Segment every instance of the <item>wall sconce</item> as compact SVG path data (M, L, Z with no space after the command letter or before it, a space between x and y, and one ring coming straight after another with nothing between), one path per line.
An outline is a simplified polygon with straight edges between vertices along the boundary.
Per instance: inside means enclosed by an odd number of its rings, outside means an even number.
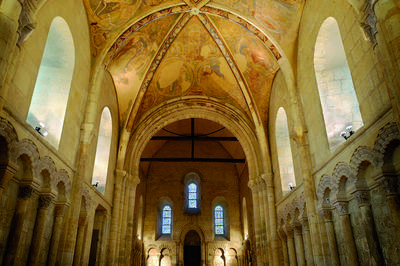
M98 182L97 180L95 184L92 184L92 186L97 188L99 184L99 180Z
M346 140L352 136L355 132L354 133L353 128L350 124L350 126L347 126L345 129L345 131L342 131L340 134L340 136L344 138Z
M294 183L289 183L288 186L289 190L292 190L296 187L292 184Z
M35 131L36 131L42 136L46 137L48 134L47 129L46 131L44 123L40 122L39 121L39 125L35 127Z

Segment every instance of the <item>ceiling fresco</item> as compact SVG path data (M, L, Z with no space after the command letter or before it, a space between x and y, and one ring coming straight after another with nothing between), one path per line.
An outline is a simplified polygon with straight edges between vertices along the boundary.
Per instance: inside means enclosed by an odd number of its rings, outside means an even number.
M300 0L186 0L182 1L176 0L84 0L90 25L92 60L94 64L103 64L113 77L118 97L121 127L128 121L131 127L148 109L173 98L185 96L202 96L215 98L235 106L249 117L254 119L254 112L263 120L267 119L270 89L275 74L279 68L278 61L282 56L281 50L290 51L284 47L294 45L304 1Z
M196 16L192 16L166 53L163 60L158 67L146 92L137 115L137 120L147 110L152 107L160 104L165 101L176 97L191 96L206 96L216 98L241 108L243 112L249 114L242 92L234 75L224 56L215 41Z

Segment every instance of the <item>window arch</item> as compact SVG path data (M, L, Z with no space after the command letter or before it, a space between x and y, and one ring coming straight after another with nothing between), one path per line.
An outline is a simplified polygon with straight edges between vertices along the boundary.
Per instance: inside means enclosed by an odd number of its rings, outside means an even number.
M323 23L318 34L315 46L314 59L314 66L317 83L325 124L330 150L333 150L342 143L357 130L363 125L361 114L351 75L337 22L333 17L329 17Z
M282 191L284 195L285 194L291 191L296 185L295 175L294 173L293 160L290 141L289 134L286 112L281 106L278 110L276 118L276 125L275 129L276 133L276 142L277 148L279 169L281 180Z
M221 196L217 196L212 202L212 213L213 221L212 223L214 235L215 240L220 240L222 241L229 240L230 236L230 226L229 211L229 207L227 202L225 198Z
M106 183L108 171L108 167L111 144L112 132L112 119L110 111L106 106L102 112L100 120L99 130L97 143L95 160L94 165L93 172L92 183L97 189L99 191L104 194L105 190Z
M170 235L172 231L172 209L170 205L166 205L163 207L162 214L162 232L160 232L164 235Z
M201 209L201 194L200 179L199 175L193 172L186 174L184 183L185 185L185 191L184 209L185 213L190 214L195 214L200 213Z
M38 74L33 93L27 118L27 122L40 134L45 137L52 146L58 148L60 142L69 95L74 68L75 60L75 50L72 35L68 26L64 19L57 17L52 22L49 31Z
M214 208L214 224L215 228L214 229L215 235L221 235L223 236L225 232L224 227L224 209L222 206L218 205Z

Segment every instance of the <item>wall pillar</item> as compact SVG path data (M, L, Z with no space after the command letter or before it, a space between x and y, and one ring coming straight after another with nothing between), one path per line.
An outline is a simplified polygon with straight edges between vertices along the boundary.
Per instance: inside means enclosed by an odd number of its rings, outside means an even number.
M32 198L35 193L35 189L30 185L23 185L25 186L20 186L19 191L18 198L15 210L14 219L14 225L10 231L9 241L7 247L4 261L4 265L17 265L19 260L21 259L22 255L25 250L26 231L26 223L28 222L26 218L29 211L30 204Z
M262 241L261 234L262 234L260 226L261 225L260 210L260 206L258 194L258 185L256 181L254 180L250 180L249 183L249 187L251 188L252 192L253 204L254 222L254 226L256 245L256 258L257 264L258 266L263 265L261 245L261 239Z
M87 225L87 217L80 217L79 220L78 227L78 231L75 248L74 256L74 260L73 265L81 265L82 256L83 251L83 247L85 238L85 234Z
M331 209L325 208L321 208L320 211L322 217L323 217L327 234L331 259L331 265L334 266L339 266L340 264L335 234L333 222L332 213Z
M285 231L287 238L288 253L290 265L292 266L296 266L297 264L296 256L296 252L294 244L294 234L292 226L285 225Z
M117 246L118 244L118 228L119 226L121 206L120 207L122 188L122 181L127 173L122 170L116 170L115 184L113 204L111 223L109 239L109 248L108 265L115 265L116 263L115 261L118 250Z
M0 165L0 204L2 203L2 196L4 191L7 187L9 182L14 176L16 173L18 169L18 166L12 162L8 160L7 164L4 164ZM4 207L0 205L1 208Z
M287 243L287 239L286 235L283 230L282 227L278 232L281 241L283 257L283 262L285 266L287 266L289 265L288 248Z
M303 241L302 229L301 226L297 226L294 226L295 244L296 251L297 265L304 266L305 264L304 248Z
M365 238L366 238L368 247L373 260L374 260L376 265L384 265L383 256L379 244L379 239L375 227L373 215L370 206L369 191L355 191L354 195L360 209L362 224L363 229Z
M400 200L397 193L397 178L394 176L389 176L391 175L381 173L379 177L375 179L379 182L379 183L384 189L386 196L387 201L391 214L398 240L400 241Z
M265 190L265 181L261 178L263 177L259 177L257 181L258 187L258 193L259 205L260 217L261 241L262 259L263 263L264 263L268 262L271 258L269 255L269 250L268 246L269 242L267 231L267 226L266 211L265 213L266 208L266 204L264 196Z
M305 239L306 246L304 250L305 250L306 260L306 265L310 266L314 265L312 251L312 245L310 231L308 221L309 220L305 217L304 216L300 222L302 223L303 234Z
M38 265L39 261L40 252L44 249L43 244L43 239L45 228L48 226L47 219L49 208L53 203L54 197L53 195L41 195L39 198L39 209L36 217L36 221L29 255L28 259L29 265Z
M340 217L343 238L346 249L347 257L349 265L358 265L358 259L357 252L353 235L351 225L351 223L348 210L348 202L342 201L338 201L335 203L335 207Z
M126 236L127 234L126 249L126 255L125 262L127 266L133 258L131 258L132 254L132 243L134 227L134 210L136 195L136 188L140 181L138 178L132 178L131 183L131 187L129 195L128 193L129 199L128 208L127 227L127 231Z
M47 265L51 266L56 264L56 260L58 251L60 238L61 234L63 221L65 212L67 205L63 203L64 204L56 204L55 209L55 217L52 235L48 257Z
M93 229L95 216L96 206L93 206L87 218L87 221L85 229L85 233L84 235L85 237L83 245L82 256L81 261L81 265L88 265L89 261L92 237L93 233Z

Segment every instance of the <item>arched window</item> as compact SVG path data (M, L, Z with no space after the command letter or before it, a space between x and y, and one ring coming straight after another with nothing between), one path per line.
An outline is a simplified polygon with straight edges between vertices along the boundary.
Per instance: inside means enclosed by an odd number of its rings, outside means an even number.
M333 17L329 17L323 23L318 34L315 46L314 61L315 72L318 88L325 124L330 150L333 150L342 143L364 124L363 123L359 106L346 56L337 22Z
M184 204L184 212L187 214L196 214L200 213L201 209L200 184L200 178L198 174L193 172L189 172L185 177L185 181L184 182L185 186L184 197L185 197Z
M167 235L171 234L172 220L172 210L171 206L167 205L163 207L162 214L162 233L163 235Z
M276 141L278 157L279 168L281 180L282 190L283 194L290 192L296 185L291 147L290 142L288 126L287 121L287 117L284 109L281 106L278 110L276 120L276 125L275 129L276 133Z
M102 112L100 121L98 137L96 151L93 173L92 183L97 189L99 191L104 194L105 190L106 183L108 171L108 167L111 143L112 133L112 120L110 111L106 106Z
M190 183L188 186L188 202L189 200L188 208L191 209L197 209L198 204L197 203L197 185L194 183Z
M223 235L225 234L224 225L224 210L222 206L219 205L215 207L214 212L214 217L215 231L215 235Z
M55 17L51 24L33 93L27 118L27 122L53 146L58 148L60 142L69 95L74 68L75 60L75 50L72 35L66 22L60 17Z

